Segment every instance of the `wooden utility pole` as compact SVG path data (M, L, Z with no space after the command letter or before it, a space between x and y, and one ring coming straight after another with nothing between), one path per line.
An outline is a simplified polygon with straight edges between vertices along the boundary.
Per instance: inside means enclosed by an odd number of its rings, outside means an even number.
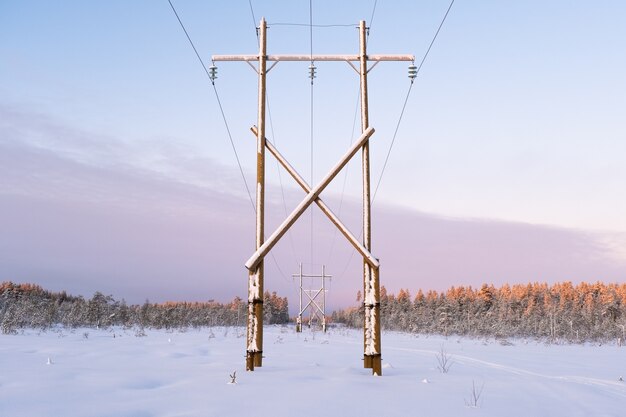
M258 81L258 118L257 149L257 175L256 198L256 248L257 250L264 244L264 210L265 188L265 114L266 92L266 22L264 17L261 21L259 30ZM263 259L254 268L249 270L248 312L246 369L250 371L262 366L263 326L263 302L264 280L264 268Z
M375 290L379 286L378 279L378 267L375 271L368 263L363 261L364 310L364 368L371 368L374 374L382 375L380 345L380 322L379 311L380 304L379 291ZM371 201L369 142L365 142L362 148L363 209L363 244L367 250L371 252ZM360 21L359 30L360 49L359 54L360 67L361 129L363 133L369 126L367 70L367 38L365 21Z
M221 55L213 56L213 61L243 61L252 65L259 77L258 100L258 119L257 128L253 128L257 141L256 233L256 251L245 264L249 271L248 312L246 370L252 371L262 365L263 343L263 260L272 248L312 203L316 203L359 253L363 257L364 289L364 367L372 369L373 375L382 375L381 358L380 323L379 261L371 254L370 171L369 141L375 130L369 126L367 81L367 73L381 61L414 61L414 55L368 55L366 48L366 31L365 20L359 23L359 42L360 46L359 55L266 55L266 20L262 18L259 29L259 55ZM362 134L339 161L317 185L308 184L265 137L265 113L266 75L277 63L287 61L331 61L346 62L359 74L361 95L361 128ZM363 187L363 242L359 241L320 198L321 193L355 154L361 149L362 159ZM265 148L266 147L297 182L307 195L267 240L264 239ZM274 62L268 69L267 62ZM368 62L375 62L369 69ZM255 69L252 62L258 63ZM353 63L359 62L358 68Z

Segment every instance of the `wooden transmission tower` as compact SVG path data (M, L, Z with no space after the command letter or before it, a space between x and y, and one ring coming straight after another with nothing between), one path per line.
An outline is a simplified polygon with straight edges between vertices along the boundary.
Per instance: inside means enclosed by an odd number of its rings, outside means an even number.
M382 375L381 358L379 261L371 254L370 171L369 140L375 130L369 126L367 74L374 66L383 61L405 61L414 62L414 55L368 55L366 49L366 21L359 22L359 55L268 55L266 50L267 42L267 24L263 17L259 29L259 53L255 55L213 55L213 62L224 61L242 61L251 64L257 62L255 70L258 75L258 117L257 128L251 128L257 139L256 227L256 251L245 264L249 272L246 370L250 371L262 366L263 344L263 311L264 257L313 202L321 209L363 258L364 313L364 368L371 368L374 375ZM288 61L302 61L306 62L333 61L347 62L360 76L361 136L315 188L308 184L265 137L266 75L277 63ZM363 242L359 241L342 223L319 196L360 148L362 159L363 191ZM301 202L267 240L264 239L265 157L267 148L307 194ZM374 63L368 70L368 62ZM272 62L271 66L267 68L267 62Z
M292 274L292 278L299 278L299 310L296 322L296 332L302 332L303 314L309 309L309 327L311 327L313 320L316 318L320 325L325 333L327 329L326 314L326 280L332 278L332 275L326 275L325 265L322 265L322 275L308 274L303 274L302 263L299 263L299 274ZM303 285L303 279L321 279L321 288L309 289L305 289ZM303 308L303 294L308 300ZM317 298L321 296L321 301Z

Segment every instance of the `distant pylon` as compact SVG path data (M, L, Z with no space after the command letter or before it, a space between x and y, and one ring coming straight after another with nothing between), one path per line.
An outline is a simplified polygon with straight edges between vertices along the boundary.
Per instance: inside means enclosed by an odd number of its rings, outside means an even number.
M322 265L322 275L303 274L302 269L302 263L299 264L299 273L291 276L299 279L299 312L296 321L296 332L302 332L303 315L309 309L309 327L311 326L314 319L317 318L321 325L323 331L326 332L327 324L325 311L326 295L326 279L331 279L333 275L326 275L325 270L325 265ZM305 289L303 285L303 278L317 279L317 278L321 279L321 288ZM307 295L308 301L303 308L303 295ZM318 297L321 297L321 302L318 302Z

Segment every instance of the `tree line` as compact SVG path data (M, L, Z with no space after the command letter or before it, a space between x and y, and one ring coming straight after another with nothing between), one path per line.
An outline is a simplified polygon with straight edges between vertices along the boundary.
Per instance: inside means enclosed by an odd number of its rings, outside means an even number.
M227 304L213 301L201 302L177 302L151 303L147 301L140 305L129 305L123 300L116 300L111 296L96 292L90 300L80 296L73 296L64 292L51 292L33 284L17 284L10 282L3 282L0 286L0 331L5 334L14 333L23 328L35 328L44 330L56 325L73 328L80 327L90 327L103 328L114 326L166 329L212 326L246 326L247 302L237 297ZM281 324L289 322L288 302L286 297L280 297L275 293L264 292L264 322L268 324Z
M461 335L483 337L506 338L515 337L538 338L554 342L579 342L617 340L624 344L626 337L626 284L582 283L575 285L570 282L552 284L534 283L518 285L504 285L498 288L485 284L479 288L465 287L452 287L445 292L429 291L425 293L420 289L413 299L408 290L403 289L396 295L387 293L385 288L381 287L381 325L383 329L406 331L425 334ZM361 328L363 321L363 306L333 312L333 322ZM361 301L359 292L356 301Z

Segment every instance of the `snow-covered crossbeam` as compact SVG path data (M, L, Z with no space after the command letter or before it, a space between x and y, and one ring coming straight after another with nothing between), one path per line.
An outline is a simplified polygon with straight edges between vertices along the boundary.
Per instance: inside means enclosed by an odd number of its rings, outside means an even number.
M280 239L315 200L319 195L330 183L356 153L369 139L374 132L373 127L368 127L340 160L321 181L318 185L311 190L303 200L292 212L276 230L251 257L245 264L246 268L251 271L254 271L260 262Z
M289 61L297 62L301 61L305 62L316 61L339 61L356 62L360 61L360 55L317 55L303 54L301 55L267 55L266 61L278 62ZM416 58L412 55L400 55L387 54L383 55L367 55L367 61L404 61L413 62ZM253 62L259 60L259 55L249 54L251 55L213 55L211 60L215 62L222 61L240 61Z
M331 210L322 199L319 195L315 200L315 202L321 210L353 246L370 266L376 269L380 266L379 262L350 231ZM265 146L283 167L307 194L311 191L311 187L266 137L265 140ZM258 136L258 130L254 125L251 130L255 138Z

